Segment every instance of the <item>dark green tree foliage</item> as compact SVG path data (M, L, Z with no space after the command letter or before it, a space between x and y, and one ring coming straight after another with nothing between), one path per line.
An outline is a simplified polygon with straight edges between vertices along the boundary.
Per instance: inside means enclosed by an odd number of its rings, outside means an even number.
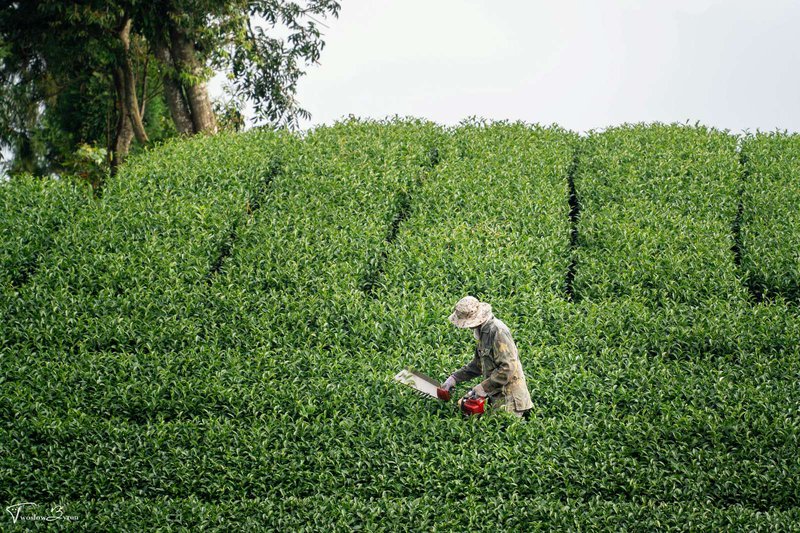
M107 150L112 172L127 155L134 139L140 146L172 134L216 133L218 124L205 82L213 69L228 71L233 86L234 102L253 101L258 118L272 125L294 125L309 114L295 101L296 85L306 65L317 61L324 44L319 30L320 18L338 15L339 3L331 0L310 0L301 4L283 1L235 1L217 2L189 0L60 2L41 0L26 2L0 1L0 144L10 146L14 153L12 173L24 171L40 174L69 170L77 149L84 144ZM164 124L165 116L172 118L173 128Z
M800 135L773 133L753 135L745 139L742 150L745 163L745 177L740 228L742 266L747 276L751 288L757 297L783 297L796 303L800 301Z
M0 10L0 39L8 43L0 60L0 88L5 106L0 113L0 142L10 146L15 154L11 174L23 169L38 174L82 171L74 155L82 144L105 150L115 164L127 154L135 132L125 104L120 65L128 59L133 67L131 85L140 85L136 104L137 112L146 111L148 102L161 99L158 86L151 84L155 63L149 63L145 43L134 35L130 49L123 50L119 29L125 25L127 4L111 2L37 2L5 2ZM151 110L151 122L160 122L152 111L164 113L164 106L155 105ZM151 83L148 91L147 72L151 70ZM148 140L145 135L139 137L140 144Z
M145 33L154 44L169 42L172 48L169 55L177 61L182 42L187 39L194 44L187 52L186 62L228 72L235 97L253 104L257 119L269 124L296 126L299 119L311 117L295 99L297 81L304 73L305 66L317 62L324 46L320 29L321 20L329 16L338 16L340 3L332 0L307 0L303 2L288 2L284 0L229 0L221 2L206 0L164 0L138 5ZM193 77L202 76L202 69L193 70L186 65L178 77L181 81L191 83ZM192 95L185 91L188 106L193 115Z
M468 124L450 130L414 120L379 124L361 121L320 128L303 140L250 134L247 146L228 136L171 146L140 158L103 198L102 215L114 218L102 230L74 229L57 235L63 261L39 269L6 335L0 416L0 494L5 501L59 502L88 529L148 529L154 527L304 529L472 529L793 530L800 519L800 412L800 317L795 306L738 299L735 292L706 293L689 272L671 297L655 300L627 295L569 301L559 280L570 262L568 169L585 141L562 129L506 124ZM527 423L497 413L464 421L451 405L418 398L390 379L406 363L440 377L470 358L474 340L445 322L452 305L467 290L478 290L513 329L535 405ZM667 153L683 152L684 135L706 136L656 125L613 135L619 144L634 147L651 135ZM253 195L250 178L273 168L260 151L281 155L281 166L262 193ZM628 177L652 171L652 157L637 150L626 154ZM712 222L697 238L704 243L720 237L712 209L697 201ZM727 166L728 150L703 152L709 171ZM724 255L706 244L693 251L699 264L713 263ZM727 178L717 173L710 202L726 196ZM725 287L729 267L722 263L719 276L701 273L702 278ZM210 191L219 181L226 192L216 204ZM581 198L585 208L597 192L584 187ZM94 306L86 291L93 286L103 301ZM69 254L66 244L84 246L87 254ZM149 345L107 340L149 338ZM654 229L672 235L659 217ZM101 246L86 248L88 239L101 239ZM61 318L80 317L64 329ZM619 261L602 252L609 266Z
M318 62L324 44L316 17L324 18L329 14L338 15L340 3L332 0L312 0L304 4L274 0L238 2L241 12L247 12L257 20L266 22L266 26L255 26L248 21L244 32L242 27L234 33L225 53L221 54L219 64L224 67L229 66L236 92L252 101L258 117L270 123L296 125L299 118L310 119L310 114L298 104L295 98L297 81L304 73L304 64ZM290 34L286 40L276 37L270 32L276 28L282 28Z
M69 20L57 21L48 14L48 10L56 8L58 3L22 2L3 2L0 6L0 41L4 43L0 57L0 127L1 141L12 148L15 155L12 171L47 173L60 148L48 145L49 127L42 107L49 103L57 107L59 95L64 91L76 91L75 87L67 87L66 79L93 66L93 51L98 49L96 40L99 32L96 25L80 23L68 29ZM60 39L62 33L71 36L67 39ZM50 137L58 137L61 132L57 132ZM81 25L80 35L75 35ZM67 115L64 122L71 121Z

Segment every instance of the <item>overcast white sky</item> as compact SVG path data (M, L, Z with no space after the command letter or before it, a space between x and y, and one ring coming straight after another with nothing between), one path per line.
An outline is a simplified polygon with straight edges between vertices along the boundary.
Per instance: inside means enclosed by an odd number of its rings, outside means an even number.
M299 84L298 100L313 116L309 124L330 123L349 114L378 118L396 114L423 117L445 124L454 124L469 116L558 124L579 131L636 121L694 121L735 131L787 129L800 132L800 2L788 0L650 0L534 0L522 1L458 0L342 0L340 18L329 20L320 65L313 66Z

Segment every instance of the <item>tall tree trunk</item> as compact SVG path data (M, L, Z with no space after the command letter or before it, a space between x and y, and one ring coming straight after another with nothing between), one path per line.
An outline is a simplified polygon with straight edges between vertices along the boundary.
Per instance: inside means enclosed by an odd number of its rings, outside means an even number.
M149 51L145 58L144 65L142 71L142 80L141 103L139 113L142 118L144 118L148 98L147 97L148 66L149 64L150 56Z
M140 143L144 144L148 142L148 138L146 134L140 112L136 88L136 83L130 53L130 33L132 21L129 17L120 31L119 36L123 46L123 55L121 63L121 68L123 77L124 95L123 103L124 102L135 137Z
M134 136L133 127L131 123L127 106L125 102L125 87L124 76L122 69L116 68L113 73L114 84L116 95L117 123L114 135L109 141L109 145L111 174L115 175L119 166L127 156Z
M200 80L203 74L202 67L195 54L193 42L186 37L181 31L170 25L171 51L176 64L179 70L195 78L195 82L183 85L191 112L192 121L196 132L213 133L217 132L216 120L208 94L206 83Z
M157 42L155 45L155 54L161 65L164 93L167 104L172 118L178 133L191 135L195 132L191 116L188 105L184 97L182 89L175 75L175 67L168 46L163 42Z

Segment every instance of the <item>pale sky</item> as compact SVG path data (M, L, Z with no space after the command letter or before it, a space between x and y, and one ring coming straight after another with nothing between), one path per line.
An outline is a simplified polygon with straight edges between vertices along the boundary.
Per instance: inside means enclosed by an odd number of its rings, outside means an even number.
M299 83L298 101L314 115L307 125L330 123L349 114L377 118L398 114L427 118L443 124L455 124L469 116L557 124L578 131L637 121L697 122L734 131L786 129L800 132L800 2L787 0L672 0L650 1L618 0L530 0L526 1L478 0L343 0L339 19L328 19L320 65L313 66Z

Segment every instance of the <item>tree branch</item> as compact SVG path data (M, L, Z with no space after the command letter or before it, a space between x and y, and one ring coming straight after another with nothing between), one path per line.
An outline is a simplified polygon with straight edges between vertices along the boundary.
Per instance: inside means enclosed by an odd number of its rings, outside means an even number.
M144 116L146 107L147 99L147 92L148 70L148 65L150 56L149 51L145 56L145 60L142 75L142 87L141 91L142 97L141 96L140 115Z
M134 134L136 138L140 143L144 144L148 142L148 138L142 122L136 90L135 78L132 65L130 50L130 33L132 22L132 18L127 18L119 34L120 40L123 46L123 54L121 59L124 90L124 103L127 108L129 117Z

